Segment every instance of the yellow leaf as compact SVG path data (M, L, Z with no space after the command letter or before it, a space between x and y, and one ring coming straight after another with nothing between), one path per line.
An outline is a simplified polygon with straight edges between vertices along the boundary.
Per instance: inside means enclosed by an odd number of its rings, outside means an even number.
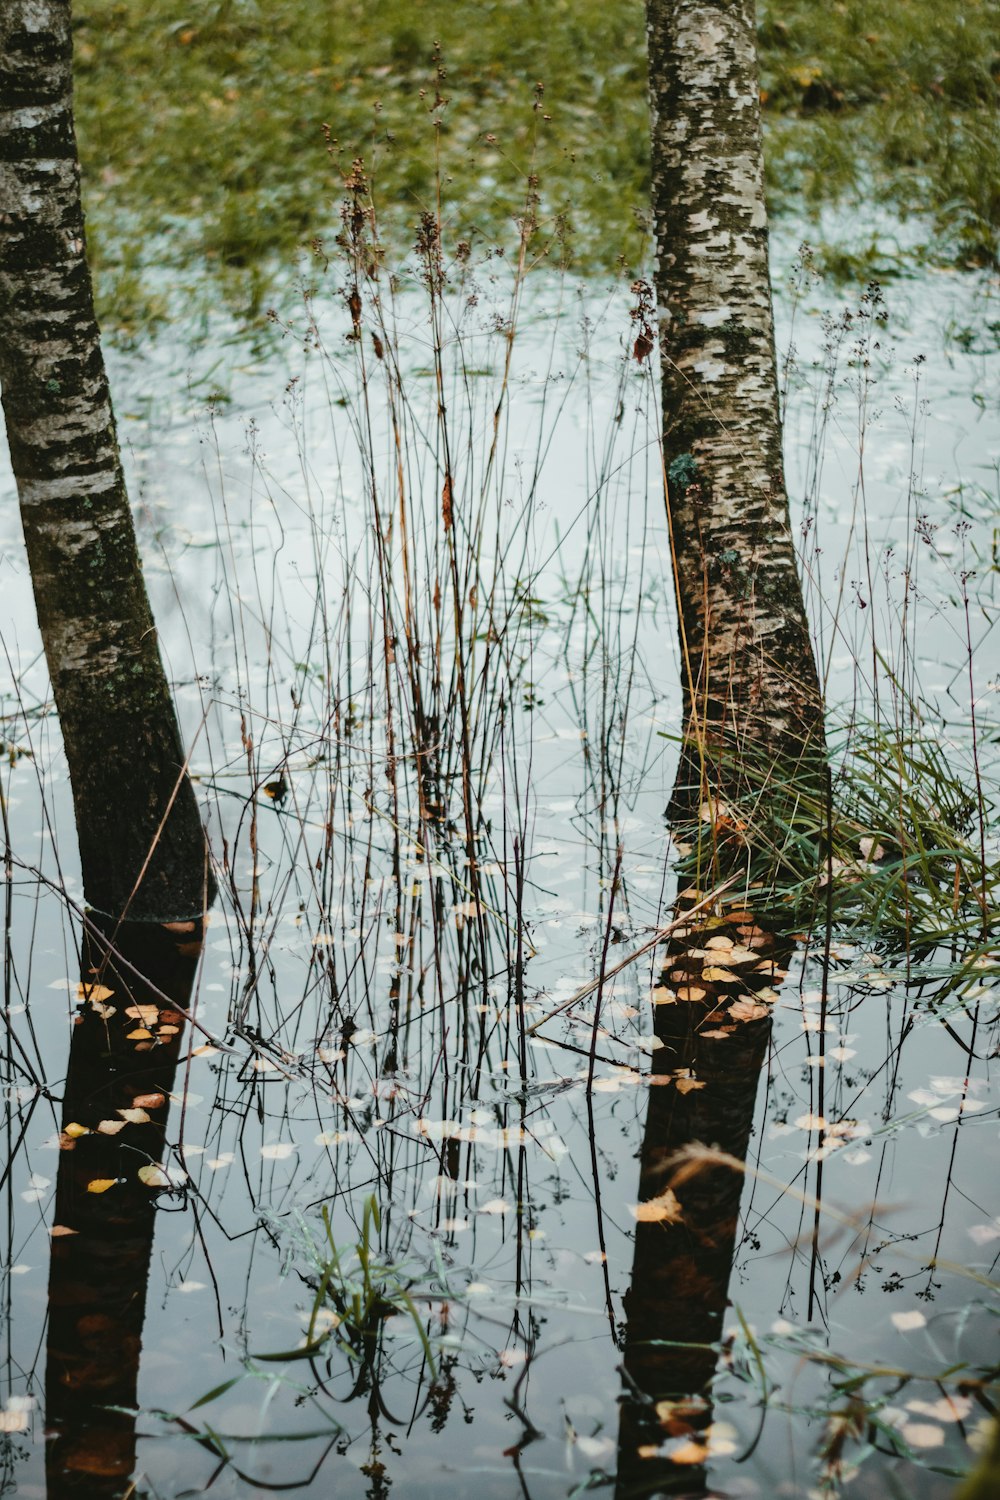
M92 1179L87 1186L87 1191L96 1194L100 1194L105 1192L116 1185L117 1179Z
M705 944L706 949L725 951L731 950L734 946L733 940L727 936L718 935L707 940Z
M671 1462L682 1465L697 1465L706 1462L708 1455L708 1449L700 1443L692 1440L686 1442L669 1452L668 1456Z
M146 1186L157 1188L161 1187L165 1188L170 1186L170 1180L167 1173L162 1166L155 1164L148 1164L138 1170L138 1178Z
M90 1133L89 1128L74 1122L67 1124L64 1128L64 1134L73 1139L75 1139Z
M146 1028L141 1027L132 1031L127 1034L127 1039L135 1041L148 1040L152 1038L152 1033Z
M708 966L703 971L701 976L704 981L710 983L718 983L735 982L738 978L729 969L716 966Z
M705 1081L687 1077L678 1077L675 1081L677 1090L682 1094L701 1089L707 1086Z
M629 1206L631 1212L638 1222L663 1222L676 1223L681 1221L683 1216L680 1202L670 1188L667 1188L656 1197L643 1203Z
M155 1005L132 1005L125 1009L124 1014L129 1017L141 1021L144 1025L156 1023L159 1015L159 1008Z
M79 983L76 987L77 1000L99 1002L104 1001L112 997L115 992L111 989L98 983Z
M688 1002L696 1001L704 999L707 993L704 988L696 985L690 985L678 988L677 993L678 999Z

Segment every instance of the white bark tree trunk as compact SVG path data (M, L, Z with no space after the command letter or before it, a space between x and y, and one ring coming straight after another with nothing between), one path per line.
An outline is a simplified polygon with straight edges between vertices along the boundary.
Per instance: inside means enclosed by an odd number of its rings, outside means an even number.
M87 899L97 908L118 917L126 907L132 919L173 920L200 915L213 891L198 808L187 775L172 700L161 663L129 509L87 263L72 103L72 38L69 0L3 0L0 4L0 386L37 609L71 774Z
M652 193L656 238L664 448L684 665L687 750L675 798L675 808L713 791L746 791L777 768L784 775L809 768L813 781L824 751L822 701L797 570L784 479L769 270L753 0L647 0L652 139Z

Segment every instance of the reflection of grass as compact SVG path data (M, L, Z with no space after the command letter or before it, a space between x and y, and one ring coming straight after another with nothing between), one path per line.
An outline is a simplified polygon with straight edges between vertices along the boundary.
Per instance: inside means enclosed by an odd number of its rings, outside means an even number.
M411 227L435 198L435 161L439 146L448 201L463 236L501 234L532 170L540 174L543 214L567 214L566 238L582 268L606 268L642 253L648 165L643 17L638 0L561 0L478 6L475 12L437 0L311 8L296 0L202 0L182 14L162 0L129 7L118 0L81 0L76 17L77 110L91 221L96 226L105 315L118 326L141 327L157 316L135 284L136 260L187 265L207 262L218 270L234 308L255 315L267 296L271 267L330 226L343 172L357 153L376 165L382 222ZM762 19L761 38L773 194L780 205L803 193L815 204L861 188L904 210L931 210L946 231L945 252L961 259L990 260L999 216L995 7L981 0L951 5L915 0L869 18L860 4L831 7L800 1ZM441 41L447 74L435 76L431 39Z
M343 1350L351 1360L371 1366L386 1318L402 1314L410 1320L423 1351L432 1380L437 1376L435 1359L423 1321L410 1292L412 1281L402 1268L380 1257L377 1237L381 1231L381 1216L375 1195L365 1201L360 1233L356 1245L337 1247L328 1206L321 1210L327 1245L316 1247L308 1237L309 1251L317 1272L309 1282L316 1289L305 1341L301 1348L255 1356L261 1360L285 1362L296 1359L313 1359L330 1343Z

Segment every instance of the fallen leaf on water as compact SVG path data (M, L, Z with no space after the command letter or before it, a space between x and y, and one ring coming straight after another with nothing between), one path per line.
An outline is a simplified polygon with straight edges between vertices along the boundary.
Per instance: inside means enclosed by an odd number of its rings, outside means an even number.
M146 1186L156 1188L167 1188L178 1185L186 1180L187 1174L176 1168L170 1169L158 1164L151 1163L140 1168L137 1175L139 1180Z
M159 1028L159 1034L161 1038L177 1035L180 1028L174 1025L161 1025Z
M117 1184L117 1179L92 1179L87 1186L87 1192L95 1194L100 1194L105 1192Z
M141 1027L127 1033L127 1040L140 1041L151 1040L152 1036L151 1032L147 1029Z
M901 1434L912 1447L923 1448L931 1448L943 1444L945 1440L945 1433L942 1427L930 1423L904 1423L900 1429Z
M109 1120L100 1121L96 1130L103 1135L115 1135L124 1129L126 1122L122 1120Z
M263 1158L273 1160L282 1160L291 1156L295 1149L294 1143L283 1142L262 1146L259 1151Z
M677 997L673 991L664 986L660 985L653 988L650 993L650 1001L654 1006L672 1004L676 1003Z
M713 1039L725 1039L733 1034L734 1028L730 1027L726 1027L720 1029L706 1030L699 1033L702 1038Z
M505 1215L511 1212L511 1205L504 1200L499 1198L495 1198L481 1205L479 1209L480 1213L496 1215Z
M49 1235L53 1238L77 1235L78 1231L67 1226L61 1225L53 1225L49 1231Z
M155 1005L148 1005L136 1004L126 1008L124 1014L129 1017L140 1021L144 1024L156 1023L159 1015L159 1007Z
M678 988L677 993L678 999L687 1002L691 1002L701 1000L705 998L707 992L704 988L696 985L691 985Z
M89 1128L81 1124L75 1122L71 1122L64 1127L63 1133L72 1139L76 1139L89 1133Z
M912 1310L895 1312L891 1314L891 1321L898 1331L914 1330L925 1326L927 1321L922 1311L916 1309Z
M764 1018L770 1014L769 1007L747 997L740 997L729 1007L728 1014L738 1021L751 1021Z
M104 1001L112 997L115 991L96 982L94 983L80 983L75 987L78 1000Z
M693 1440L688 1440L666 1454L670 1461L680 1465L696 1465L704 1463L708 1457L708 1448Z
M938 1401L930 1402L917 1399L906 1402L907 1409L913 1412L933 1419L939 1422L955 1423L964 1420L971 1412L973 1403L970 1397L959 1395L941 1397Z
M737 982L737 977L729 969L719 966L706 966L702 972L701 977L706 983L716 983Z
M681 1205L671 1188L667 1188L654 1198L636 1205L629 1205L629 1210L638 1222L663 1222L676 1223L681 1221L683 1216Z
M192 1049L191 1056L196 1057L204 1057L218 1055L219 1049L210 1045L203 1045Z
M117 1112L124 1123L137 1124L148 1122L150 1118L146 1110L140 1107L118 1109Z
M705 1081L686 1076L680 1076L675 1079L675 1084L678 1092L683 1095L696 1090L702 1089L706 1087Z
M731 950L734 946L733 939L719 935L708 939L705 944L706 949L723 950Z
M165 1096L161 1093L148 1093L136 1095L132 1102L134 1107L145 1110L158 1108L164 1105L166 1101Z

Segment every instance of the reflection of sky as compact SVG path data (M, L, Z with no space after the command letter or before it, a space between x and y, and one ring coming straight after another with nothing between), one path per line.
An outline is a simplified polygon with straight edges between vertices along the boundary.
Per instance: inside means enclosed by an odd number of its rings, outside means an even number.
M464 1029L455 997L469 933L468 891L447 876L440 951L432 948L427 870L405 823L401 943L396 943L388 794L366 812L368 729L342 744L340 766L312 765L327 706L314 623L320 593L352 671L332 695L366 710L367 655L377 575L350 412L355 380L341 303L320 309L334 358L304 357L289 337L269 364L236 346L182 360L168 344L113 362L119 418L154 606L189 737L207 720L194 754L218 850L224 834L243 918L225 901L210 930L198 1013L219 1034L233 1005L268 1045L192 1058L167 1128L200 1195L199 1231L186 1211L159 1216L139 1391L144 1406L180 1410L238 1370L240 1355L294 1346L311 1299L300 1278L319 1203L333 1198L337 1239L350 1242L380 1171L394 1174L383 1245L434 1296L445 1357L455 1354L458 1395L440 1437L424 1414L406 1434L421 1354L404 1319L392 1320L395 1374L383 1391L407 1459L381 1454L401 1494L467 1493L469 1468L486 1494L512 1493L506 1449L522 1434L505 1406L533 1336L536 1357L515 1399L545 1436L521 1456L533 1496L561 1495L593 1465L613 1469L619 1354L609 1339L598 1215L615 1320L628 1282L654 966L648 959L626 970L603 994L594 1112L600 1202L594 1189L584 1074L594 1021L589 998L531 1042L523 1096L504 952L514 923L512 825L525 852L526 1014L535 1020L592 979L599 963L616 842L625 849L612 962L638 944L670 905L663 812L671 782L678 681L658 485L655 402L646 371L622 370L627 298L544 288L526 295L495 469L487 468L497 383L476 373L447 390L462 430L456 496L486 490L485 553L500 556L504 596L531 581L507 662L521 671L481 804L494 825L486 854L492 979L471 994ZM930 1257L989 1270L997 1241L996 1142L984 1025L967 1060L971 1020L953 996L943 1026L893 963L847 948L837 957L822 1074L817 1059L819 964L797 958L777 1002L769 1093L759 1101L731 1297L762 1338L776 1322L805 1325L817 1115L845 1127L824 1163L823 1200L862 1226L825 1219L819 1345L856 1360L928 1370L986 1357L986 1322L969 1311L983 1289L948 1269L924 1270ZM870 568L860 518L850 527L859 469L855 371L841 370L815 473L825 289L779 304L779 346L796 345L785 435L792 495L815 493L823 600L844 592L837 630L822 616L834 701L855 698L854 658L867 670L873 624L889 660L903 666L900 570L909 565L920 589L906 616L924 693L959 725L967 699L955 578L967 551L989 549L997 480L996 353L983 355L984 292L956 277L934 274L890 290L890 327L879 331L863 467ZM56 1112L16 1073L13 1194L14 1369L38 1372L9 1386L38 1393ZM59 1085L68 1038L66 980L74 981L74 937L57 898L18 874L12 916L12 1023L37 1074ZM30 725L35 755L7 775L14 856L73 886L71 821L49 721ZM407 293L398 314L412 420L408 487L414 528L439 505L426 332ZM771 1412L752 1466L716 1460L712 1479L729 1494L767 1493L811 1452L823 1428ZM4 509L3 640L29 695L44 690L12 503ZM295 1406L294 1391L248 1382L211 1408L212 1424L230 1432L315 1430L317 1409ZM191 1445L147 1443L141 1457L163 1495L205 1482L212 1460ZM345 1462L331 1456L313 1491L363 1494L367 1415L361 1399L336 1410L357 1440ZM257 833L258 909L246 930L253 876L247 796L289 754L291 797L280 813L261 805ZM462 313L466 365L494 369L503 351L485 278L480 305ZM396 978L412 1011L399 1074L383 1076L389 987ZM829 1377L792 1353L773 1357L791 1405L814 1399ZM311 1446L250 1452L246 1468L286 1479L309 1471ZM726 1419L748 1440L757 1425L754 1388L726 1375ZM374 450L381 493L394 483L381 397L374 398ZM238 720L247 704L254 741L252 778ZM987 640L977 660L980 694L996 667ZM233 399L207 419L203 396L221 386ZM41 1483L31 1457L19 1469L20 1495ZM917 536L917 516L939 522L933 550ZM337 1360L329 1390L343 1400L351 1384ZM355 591L352 629L341 611L345 577ZM908 1387L895 1404L936 1398L925 1385ZM959 485L971 532L955 537ZM988 607L993 582L983 571L971 586ZM921 364L915 446L913 359ZM339 1030L346 1013L358 1028L345 1049ZM385 756L380 710L370 743ZM566 1447L566 1418L584 1442Z

